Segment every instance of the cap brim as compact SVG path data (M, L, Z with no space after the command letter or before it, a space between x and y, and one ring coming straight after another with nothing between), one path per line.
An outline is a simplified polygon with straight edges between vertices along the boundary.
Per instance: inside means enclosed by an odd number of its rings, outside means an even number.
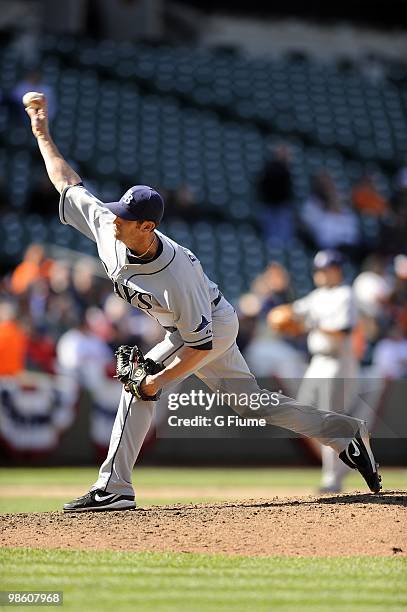
M129 211L124 208L123 204L119 201L115 202L103 203L103 206L106 208L116 216L123 219L128 220L135 220L134 218Z

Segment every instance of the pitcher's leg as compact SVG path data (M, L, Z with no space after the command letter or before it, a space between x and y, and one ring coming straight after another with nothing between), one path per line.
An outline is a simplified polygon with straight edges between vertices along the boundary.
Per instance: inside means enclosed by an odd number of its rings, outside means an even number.
M90 490L101 489L110 493L117 493L123 495L134 495L131 479L133 468L138 456L144 440L150 428L154 414L155 402L137 400L129 393L123 389L113 427L107 456L100 469L98 479ZM160 363L173 356L184 345L178 333L167 334L165 339L151 350L146 356Z
M354 437L363 422L358 419L328 411L319 410L312 406L302 404L292 398L259 387L255 378L251 373L236 344L233 344L222 356L201 368L196 374L200 378L213 390L219 390L224 393L228 393L231 400L229 404L240 416L254 418L264 418L266 422L318 440L322 444L330 446L338 453L344 450ZM235 399L241 397L259 396L261 393L265 403L258 410L252 410L245 401L243 406Z
M138 456L144 440L150 428L154 413L155 402L136 401L131 394L123 389L111 436L107 457L100 468L98 479L90 490L100 489L113 493L124 495L134 495L131 476L133 468Z

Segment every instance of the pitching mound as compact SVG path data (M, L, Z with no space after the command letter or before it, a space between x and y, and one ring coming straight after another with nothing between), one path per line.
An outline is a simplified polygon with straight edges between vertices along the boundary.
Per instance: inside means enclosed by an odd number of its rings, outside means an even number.
M360 494L266 500L257 500L234 503L142 507L136 510L69 514L58 513L6 514L0 517L2 526L0 540L2 546L18 546L44 548L97 549L144 551L198 552L255 555L329 556L348 555L405 555L407 551L407 494L393 491L378 495Z

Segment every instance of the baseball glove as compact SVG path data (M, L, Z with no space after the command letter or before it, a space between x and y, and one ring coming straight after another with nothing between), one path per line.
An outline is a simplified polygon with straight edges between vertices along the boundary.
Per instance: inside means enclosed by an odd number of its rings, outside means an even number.
M276 332L291 336L295 336L303 334L305 330L302 322L297 319L293 313L290 304L283 304L274 308L268 313L267 320L269 326Z
M136 345L132 347L127 345L122 345L117 350L115 354L116 358L116 373L115 377L119 379L123 384L126 390L130 392L135 398L145 401L155 401L161 396L161 391L154 395L145 395L141 388L142 383L148 375L156 374L163 369L163 366L149 358L145 358L140 348Z

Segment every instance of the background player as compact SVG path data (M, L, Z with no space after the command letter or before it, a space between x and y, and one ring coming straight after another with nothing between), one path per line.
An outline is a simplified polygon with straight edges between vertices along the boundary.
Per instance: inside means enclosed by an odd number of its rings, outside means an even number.
M100 259L118 295L157 320L167 331L166 338L149 352L148 357L163 365L162 372L147 377L143 387L144 394L153 396L170 383L194 373L212 389L232 393L258 394L260 390L238 349L235 341L238 329L238 321L234 309L221 295L215 283L208 279L194 254L155 230L163 215L163 201L156 191L146 186L137 186L128 190L118 202L104 204L85 189L79 176L62 157L49 134L45 97L39 95L35 104L26 108L50 179L60 194L60 217L62 222L70 224L96 243ZM131 476L133 467L153 417L154 401L136 401L130 393L123 389L106 460L101 467L98 480L87 494L63 506L66 511L75 511L131 508L135 506ZM254 412L235 403L231 407L243 416L261 416L269 423L312 437L334 448L344 462L361 473L372 491L379 492L381 485L364 422L351 417L313 408L281 395L276 406L274 395L270 404Z
M354 406L357 396L359 365L352 349L351 333L357 322L357 310L351 287L344 283L342 267L344 262L341 253L335 250L327 250L318 252L314 259L314 282L317 288L301 299L286 307L287 316L300 319L308 330L308 349L312 357L299 390L297 399L302 403L315 405L322 410L334 410L349 414ZM342 489L342 478L348 470L331 448L322 445L321 450L322 468L321 492L338 492Z

